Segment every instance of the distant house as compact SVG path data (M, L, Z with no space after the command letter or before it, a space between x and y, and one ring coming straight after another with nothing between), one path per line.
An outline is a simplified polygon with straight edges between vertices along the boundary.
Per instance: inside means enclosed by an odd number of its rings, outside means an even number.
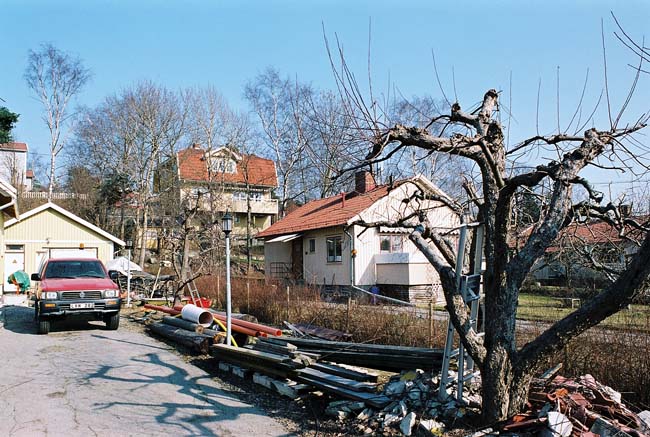
M422 297L440 299L439 277L431 265L408 238L409 229L388 226L366 227L359 223L393 222L412 213L415 202L403 202L417 191L442 195L436 186L423 176L418 176L389 185L376 186L372 175L368 172L358 172L355 176L355 191L312 201L296 209L256 236L264 239L266 276L270 279L291 279L328 288L336 287L345 288L351 285L367 289L374 285L378 286L382 294L412 300ZM450 229L457 224L457 218L449 208L436 201L424 200L417 206L427 214L430 221L435 226Z
M113 259L115 252L125 245L124 241L53 203L46 203L6 222L4 240L1 247L4 252L3 291L14 291L15 287L7 282L7 276L18 270L23 270L30 274L36 272L43 260L52 257L77 257L81 256L98 258L104 262Z
M563 285L569 282L575 283L594 284L606 279L605 270L619 272L625 269L629 260L638 250L638 245L634 242L640 236L638 231L633 230L625 236L607 222L600 220L590 220L586 222L574 222L562 231L552 246L548 248L544 256L537 261L532 270L530 278L538 282L556 285ZM532 229L523 230L517 241L512 243L512 247L521 246L528 237ZM648 218L638 218L640 223L646 222Z
M233 233L235 237L243 235L246 230L248 207L250 203L251 223L254 234L269 227L278 214L278 201L272 198L272 192L278 186L275 162L255 155L240 154L228 147L222 147L212 150L206 150L195 144L179 152L159 166L154 177L154 190L160 194L163 204L163 209L167 208L169 214L173 214L173 209L182 204L189 205L197 205L201 212L216 212L220 215L229 210L234 217Z
M27 169L27 161L28 147L26 143L16 142L0 144L0 177L6 181L17 187L24 187L24 191L30 191L32 188L33 177L34 177L33 171Z

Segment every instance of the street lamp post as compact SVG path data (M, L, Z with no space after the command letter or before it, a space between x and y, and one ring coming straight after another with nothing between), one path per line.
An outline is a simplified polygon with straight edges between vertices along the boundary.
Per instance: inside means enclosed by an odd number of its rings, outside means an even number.
M126 240L127 258L127 300L126 307L131 309L131 270L130 266L131 262L131 253L133 245L132 240Z
M229 212L227 212L222 218L222 229L225 235L226 263L226 315L227 319L226 323L227 331L226 343L229 347L231 344L231 322L232 318L231 305L231 290L230 267L230 234L232 230L233 218Z

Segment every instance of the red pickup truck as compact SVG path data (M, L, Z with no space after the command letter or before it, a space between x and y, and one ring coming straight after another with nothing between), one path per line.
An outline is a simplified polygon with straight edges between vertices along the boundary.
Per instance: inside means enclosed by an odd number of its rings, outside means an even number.
M38 334L47 334L53 320L75 317L98 320L103 320L109 330L117 330L119 326L119 314L121 303L119 288L110 278L103 264L98 259L78 258L49 259L44 263L39 272L31 274L31 280L38 282L35 294L35 318L38 322Z

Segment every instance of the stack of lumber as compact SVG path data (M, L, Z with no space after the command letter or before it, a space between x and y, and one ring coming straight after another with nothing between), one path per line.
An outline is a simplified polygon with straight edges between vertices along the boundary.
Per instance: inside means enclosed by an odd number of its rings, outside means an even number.
M275 345L259 339L257 343L252 347L236 348L221 344L215 345L210 348L210 352L216 359L264 374L279 378L285 381L296 381L321 391L328 392L337 396L363 402L368 405L379 408L389 403L390 399L378 393L377 376L362 372L348 369L332 364L315 363L312 357L304 357L295 346L289 343L285 345Z
M283 378L287 378L293 371L299 368L304 368L305 364L299 360L286 355L265 352L253 350L245 347L239 348L222 344L215 344L210 349L210 354L216 358L239 366L245 368L255 370L265 374Z
M443 350L437 349L355 343L327 341L315 339L295 338L265 338L263 342L282 346L288 343L296 346L301 353L317 354L318 359L338 363L360 366L375 369L391 371L398 371L414 369L433 370L439 370L443 357Z

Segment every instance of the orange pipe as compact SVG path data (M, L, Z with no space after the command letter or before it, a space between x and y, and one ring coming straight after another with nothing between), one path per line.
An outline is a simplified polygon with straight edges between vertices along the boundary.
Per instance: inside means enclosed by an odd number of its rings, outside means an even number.
M233 331L245 334L249 336L255 337L264 336L265 333L262 333L258 331L233 324L232 325L231 327L232 331ZM213 312L213 317L215 320L226 321L220 319L222 318L218 318Z
M238 319L232 318L231 322L233 326L240 326L260 333L268 334L276 336L281 336L282 334L281 330L279 329L259 324ZM223 315L215 313L214 311L210 311L213 312L213 316L218 317L222 321L227 321L227 317ZM174 310L178 310L182 309L182 305L178 305L174 307ZM266 334L261 336L267 336Z
M176 310L176 308L172 308L164 306L161 306L149 304L144 304L144 308L158 311L166 313L174 316L180 314L181 312L180 310Z
M232 324L236 325L253 330L256 330L262 333L270 334L276 336L281 336L282 334L281 329L274 328L259 324L238 319L232 319ZM220 314L213 313L214 317L222 321L226 321L227 317Z

